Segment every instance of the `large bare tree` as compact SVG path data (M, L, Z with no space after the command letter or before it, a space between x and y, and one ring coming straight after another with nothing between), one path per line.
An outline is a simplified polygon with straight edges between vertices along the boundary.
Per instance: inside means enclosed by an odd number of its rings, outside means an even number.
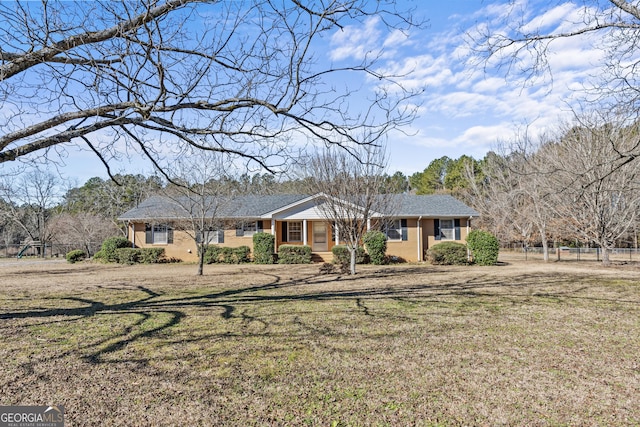
M233 187L228 185L227 178L231 176L230 172L232 163L228 157L212 152L205 152L200 155L193 154L177 160L169 171L172 183L167 186L162 193L167 199L169 211L167 215L176 219L173 223L174 228L182 231L195 242L198 253L198 275L203 275L205 253L208 245L219 241L219 233L224 233L223 214L231 202Z
M53 151L64 151L70 142L92 149L108 168L114 158L136 151L164 172L169 161L189 147L235 154L256 166L273 171L310 138L344 146L356 143L374 143L391 129L409 122L414 112L403 103L411 96L377 65L383 56L383 39L377 48L330 60L327 52L331 36L371 20L388 34L413 28L410 11L399 13L394 1L336 0L317 2L254 0L223 1L171 0L65 2L44 0L40 2L0 2L0 103L4 106L0 123L0 162L32 158Z
M0 214L21 228L32 242L37 242L41 249L40 255L44 257L46 245L52 237L51 220L54 214L53 209L59 203L62 193L61 183L58 176L48 171L34 169L15 175L6 175L0 179L0 196L5 202L0 205Z
M327 148L310 156L305 165L305 174L309 179L305 181L309 192L320 196L319 209L327 220L333 223L340 240L344 241L350 254L350 274L356 274L356 261L357 249L361 245L363 236L372 225L380 229L386 220L392 217L394 212L393 197L384 187L390 183L386 178L386 156L383 149L375 146L360 146L355 151L349 152L332 148Z
M581 122L565 127L560 138L541 147L540 153L546 168L545 178L551 189L557 196L554 206L565 227L564 234L572 233L575 238L595 243L602 249L602 259L605 264L609 263L609 253L617 241L633 228L638 218L638 204L640 204L640 164L636 162L620 162L618 149L635 145L640 135L640 129L637 124L629 125L613 122L601 123L597 118L584 116Z

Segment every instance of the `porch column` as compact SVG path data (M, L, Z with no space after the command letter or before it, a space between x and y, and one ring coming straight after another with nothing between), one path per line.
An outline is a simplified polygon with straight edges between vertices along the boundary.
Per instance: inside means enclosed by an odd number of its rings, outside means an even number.
M371 220L369 217L367 220L367 231L370 231L371 229Z
M340 242L339 235L339 229L337 224L334 225L335 229L335 245L339 245L339 240Z
M303 245L307 245L307 240L308 242L307 235L307 221L305 218L303 221Z
M422 252L421 247L422 242L421 223L422 217L419 217L417 221L417 248L418 254L417 252L418 257L417 258L418 262L422 262Z
M276 250L278 249L276 231L276 223L275 219L272 218L271 221L271 233L274 237L274 251L275 253L279 252Z

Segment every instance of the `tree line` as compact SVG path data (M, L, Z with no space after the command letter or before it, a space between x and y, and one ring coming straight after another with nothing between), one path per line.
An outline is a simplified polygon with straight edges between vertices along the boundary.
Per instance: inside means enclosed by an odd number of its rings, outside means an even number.
M594 246L603 249L603 261L608 263L608 252L615 246L637 247L638 209L640 202L640 163L627 154L637 149L640 124L623 120L607 119L594 114L583 116L571 123L559 125L554 132L535 139L525 133L503 143L480 160L464 155L455 160L445 156L434 160L422 171L407 176L401 172L377 174L375 181L362 177L369 182L375 182L375 194L411 193L416 194L452 194L482 214L473 226L490 231L505 245L517 242L525 246L542 245L545 259L549 260L549 248L561 245ZM270 173L237 174L202 172L198 183L184 181L181 186L179 170L170 182L156 175L117 175L112 179L91 178L81 186L66 189L58 175L37 170L1 177L0 182L0 234L4 245L19 244L29 241L53 242L75 246L91 253L90 245L111 236L125 233L124 225L117 221L118 215L134 207L151 195L160 193L213 195L272 194L308 194L316 188L329 194L330 189L318 185L324 161L320 158L315 170L291 177L278 176ZM193 176L198 163L213 165L212 161L193 161L185 168L183 176ZM352 175L342 189L341 197L348 197L358 179ZM329 175L332 181L339 182L339 170ZM203 187L196 192L194 185Z

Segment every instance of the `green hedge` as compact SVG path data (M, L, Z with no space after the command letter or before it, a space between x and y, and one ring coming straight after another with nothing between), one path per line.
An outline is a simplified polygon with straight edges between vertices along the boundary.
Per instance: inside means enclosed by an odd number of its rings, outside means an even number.
M122 264L127 264L129 265L141 263L147 264L158 263L162 261L164 254L164 248L119 248L114 251L115 262Z
M387 238L385 234L380 231L373 230L366 233L363 237L363 241L371 263L375 265L381 265L386 263Z
M344 245L337 245L332 248L333 260L333 264L350 264L350 254L348 248ZM362 247L358 247L356 253L356 264L367 264L369 261L369 256Z
M99 255L97 252L95 258L109 262L118 262L116 255L116 250L122 248L131 248L132 244L127 238L123 237L111 237L106 239L103 243Z
M310 246L306 245L282 245L279 247L278 258L278 264L310 264L312 261L312 251Z
M72 263L72 264L81 261L85 259L86 255L84 251L82 250L72 250L66 254L66 258L67 262Z
M251 249L247 246L242 246L234 248L230 247L222 247L215 245L208 245L204 257L204 262L207 264L217 263L234 264L246 263L250 262L250 255Z
M253 234L253 259L256 264L273 264L275 261L275 238L272 234L261 232Z
M463 244L455 242L442 242L431 247L427 252L427 258L430 263L438 265L464 265L468 264L467 247Z
M467 245L473 257L473 262L479 265L494 265L497 263L499 252L499 241L494 235L488 232L480 230L472 230L467 237Z

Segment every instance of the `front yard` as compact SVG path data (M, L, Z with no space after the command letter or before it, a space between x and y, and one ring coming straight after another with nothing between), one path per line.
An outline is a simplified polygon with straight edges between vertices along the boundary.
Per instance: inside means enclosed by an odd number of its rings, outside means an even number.
M324 426L417 425L639 425L640 417L640 269L633 266L603 268L594 263L543 263L514 261L498 267L436 267L425 265L361 266L356 277L319 274L319 265L287 266L207 266L203 277L196 277L194 265L116 266L112 265L48 263L0 264L0 405L65 405L67 426L102 425L320 425Z

